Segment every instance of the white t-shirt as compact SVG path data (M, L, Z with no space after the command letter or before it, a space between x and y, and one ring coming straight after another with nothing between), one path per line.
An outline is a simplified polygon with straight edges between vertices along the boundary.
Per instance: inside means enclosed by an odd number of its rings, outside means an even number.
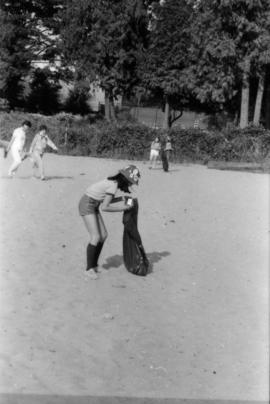
M12 138L14 139L12 144L11 147L11 148L15 149L19 151L22 151L25 143L25 139L26 137L25 132L23 128L19 127L20 128L15 129L13 133Z
M108 194L114 196L115 196L116 192L118 188L118 185L116 181L106 179L93 184L87 188L86 192L86 195L98 201L103 201L107 193Z

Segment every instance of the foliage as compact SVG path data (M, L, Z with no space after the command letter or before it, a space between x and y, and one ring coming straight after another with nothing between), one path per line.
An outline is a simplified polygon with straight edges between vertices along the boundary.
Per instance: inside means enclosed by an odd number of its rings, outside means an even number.
M88 100L88 92L85 88L76 87L72 90L70 90L69 94L63 106L63 110L69 113L75 114L79 114L84 115L89 113L90 112L90 108L87 102Z
M64 61L67 65L71 65L74 69L75 77L79 74L85 77L91 82L97 81L102 89L107 93L111 99L122 93L129 93L132 89L138 80L136 71L138 51L144 44L144 37L146 34L145 24L143 22L145 12L145 8L142 0L118 0L112 2L108 0L94 0L90 2L83 0L68 0L62 14L63 23L61 32L62 42L62 49L64 56Z
M60 107L59 103L59 99L58 92L60 88L57 78L57 76L48 69L37 69L33 71L32 76L30 80L30 93L26 100L26 105L27 109L31 112L38 112L44 114L49 115L58 111Z
M10 139L13 130L22 123L23 119L29 119L33 126L27 144L29 145L40 124L46 124L49 129L49 135L60 148L60 153L74 155L132 159L141 160L148 160L151 142L158 133L163 140L167 132L161 130L157 131L145 126L131 123L110 124L104 121L99 121L94 124L90 124L89 118L62 113L50 117L37 114L9 113L1 113L0 118L0 139ZM251 126L243 130L236 128L225 129L221 131L208 131L197 129L184 129L175 128L170 130L173 147L173 161L180 162L197 162L204 163L210 160L239 161L251 161L262 162L270 152L270 133L263 128Z
M56 41L48 27L52 26L53 16L57 11L61 0L40 0L38 1L30 0L25 1L21 0L11 1L0 0L0 23L1 27L0 36L0 96L8 100L11 108L23 106L23 89L24 81L31 70L33 60L41 57L48 60L55 55L56 50L52 43ZM46 22L48 26L45 26Z
M270 5L268 0L206 0L198 3L193 21L190 27L191 41L188 51L190 64L184 72L189 81L188 87L200 102L215 111L225 109L229 111L239 111L240 105L240 91L245 70L246 61L250 59L252 70L247 73L255 76L259 73L258 66L265 62L269 53L269 22Z
M143 81L143 85L154 93L159 93L162 100L168 98L171 105L176 104L178 107L187 104L187 93L184 91L182 70L187 66L188 57L187 52L190 35L188 28L192 20L193 10L191 6L184 0L168 0L162 4L156 4L153 7L153 21L149 39L149 46L142 61L141 68L141 76Z
M4 3L1 1L0 16L0 26L1 24L0 36L0 96L7 99L11 108L20 105L20 101L22 97L22 82L23 76L29 71L31 59L30 52L26 48L29 38L29 32L25 25L26 15L21 14L9 13L5 10Z

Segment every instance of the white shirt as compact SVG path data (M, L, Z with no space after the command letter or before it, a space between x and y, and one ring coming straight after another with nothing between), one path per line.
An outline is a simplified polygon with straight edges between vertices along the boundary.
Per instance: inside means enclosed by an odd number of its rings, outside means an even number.
M15 129L12 136L13 141L11 147L11 148L16 149L19 151L22 151L25 143L25 139L26 137L24 129L22 127L18 127L20 128Z
M86 191L86 195L94 199L99 201L103 201L107 193L108 194L114 196L115 196L116 192L118 188L118 185L116 181L106 179L101 181L100 181L90 186Z
M52 149L57 150L57 148L53 142L51 141L47 135L41 135L39 132L34 138L30 147L30 152L37 152L41 154L43 154L47 146L51 147Z

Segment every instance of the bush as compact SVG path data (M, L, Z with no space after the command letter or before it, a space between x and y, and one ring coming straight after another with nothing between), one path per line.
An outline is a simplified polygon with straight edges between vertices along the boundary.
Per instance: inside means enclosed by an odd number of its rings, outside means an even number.
M167 132L163 130L155 130L140 124L128 121L120 121L114 125L100 119L93 124L90 116L84 116L62 113L52 116L47 116L36 114L25 114L21 112L11 113L3 112L0 116L0 139L10 139L13 130L21 124L23 120L28 119L32 122L32 129L27 142L27 147L41 124L47 125L49 129L49 136L58 147L61 154L103 157L144 160L149 158L150 145L153 138L158 134L164 142ZM262 162L269 153L270 149L270 134L266 129L255 127L250 127L243 130L236 128L219 131L209 131L197 129L186 129L172 128L169 133L172 139L173 151L172 157L174 161L179 162L187 161L204 163L210 160Z
M75 114L82 113L80 114L85 115L90 112L90 108L87 102L88 98L88 93L83 91L81 91L78 89L72 89L74 90L70 90L68 97L65 102L63 108L66 111Z

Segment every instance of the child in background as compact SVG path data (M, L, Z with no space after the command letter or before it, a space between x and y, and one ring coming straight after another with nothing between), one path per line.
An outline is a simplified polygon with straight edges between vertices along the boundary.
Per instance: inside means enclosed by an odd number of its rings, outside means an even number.
M171 138L168 134L165 141L165 151L168 163L169 163L169 162L171 158L172 148Z
M23 151L25 143L26 137L26 135L31 127L31 122L27 120L23 122L21 127L15 129L12 136L11 140L8 145L6 151L4 155L6 157L7 154L10 150L13 160L13 161L8 172L8 177L13 178L23 160Z
M122 212L130 209L132 205L125 204L125 197L120 198L116 198L117 191L119 190L126 193L130 193L129 189L133 184L138 185L140 173L137 167L133 165L130 165L123 169L119 170L118 174L107 178L91 185L86 191L80 200L79 205L79 214L81 215L90 237L90 242L87 247L87 265L86 269L87 273L91 279L98 279L98 260L105 241L108 234L102 217L100 211L100 209L105 212ZM119 200L120 199L124 202L119 206L112 206L112 203Z
M150 165L149 169L155 168L156 167L156 163L159 156L160 148L161 150L161 145L159 137L157 136L153 142L151 143L150 158Z
M56 151L58 150L55 144L51 141L47 135L47 133L48 129L46 125L42 125L39 127L39 131L35 136L31 144L29 151L33 165L33 176L36 177L36 169L38 169L40 174L40 178L41 180L45 180L43 160L42 159L44 153L47 146L51 148Z

